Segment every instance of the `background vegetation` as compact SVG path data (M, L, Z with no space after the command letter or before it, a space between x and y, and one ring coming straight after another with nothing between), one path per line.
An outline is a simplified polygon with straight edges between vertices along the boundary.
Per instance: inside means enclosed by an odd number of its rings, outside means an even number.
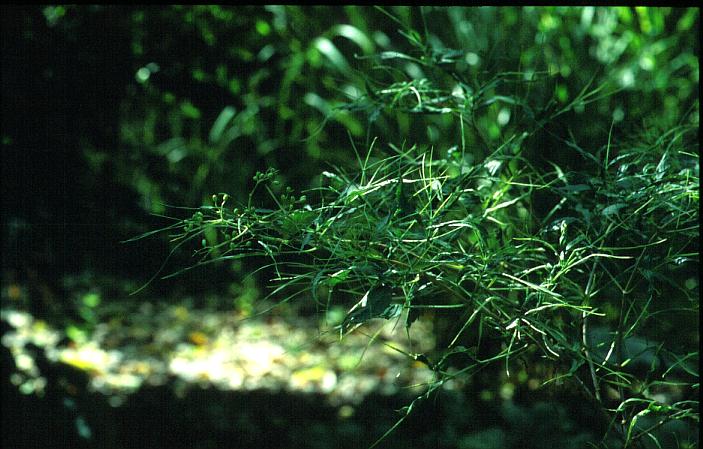
M435 349L407 348L407 355L433 372L428 401L388 403L383 418L357 417L376 426L367 446L405 415L392 412L405 404L408 418L381 446L532 447L549 435L557 446L695 447L698 424L698 101L699 9L687 8L472 8L248 7L190 6L176 7L29 6L3 7L2 70L3 308L27 311L59 328L73 344L92 337L100 323L130 310L147 295L173 303L187 296L189 307L252 314L262 298L295 305L280 313L308 317L307 325L340 325L342 331L366 332L383 317L412 333L416 322L432 325ZM315 406L307 403L282 421L289 423L307 415L319 435L289 435L282 445L301 439L336 448L352 427L313 418ZM89 441L74 415L57 428L81 445ZM3 435L14 445L48 441L47 426L37 435ZM216 441L193 429L193 446L224 445L231 434L223 431ZM188 270L167 281L149 279L193 266L193 251L207 267ZM66 401L24 402L33 411L66 407ZM228 413L196 409L205 428ZM115 423L106 420L90 424L96 434ZM119 243L144 233L151 237L133 245ZM442 425L417 429L431 415ZM106 446L123 445L100 433ZM444 392L450 382L461 395ZM383 403L366 408L371 417ZM366 303L347 313L365 295ZM125 297L147 283L137 296Z

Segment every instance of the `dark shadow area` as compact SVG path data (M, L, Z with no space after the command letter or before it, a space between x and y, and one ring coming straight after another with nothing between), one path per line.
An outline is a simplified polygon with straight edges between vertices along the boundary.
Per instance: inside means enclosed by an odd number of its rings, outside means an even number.
M6 348L2 346L2 446L17 448L221 448L225 447L310 448L366 448L386 432L402 415L397 411L411 403L414 397L406 395L388 396L377 394L369 395L358 405L339 408L328 405L324 395L265 391L233 392L190 385L187 391L177 394L178 382L172 380L165 386L143 388L131 395L118 407L110 406L110 397L88 391L86 374L63 364L51 364L36 351L37 364L46 375L49 386L42 398L22 394L8 381L15 365ZM414 403L413 412L380 446L387 448L454 448L459 440L467 447L538 448L555 446L567 435L575 448L592 438L595 415L576 400L564 403L544 402L527 397L524 403L486 401L457 392L444 391Z

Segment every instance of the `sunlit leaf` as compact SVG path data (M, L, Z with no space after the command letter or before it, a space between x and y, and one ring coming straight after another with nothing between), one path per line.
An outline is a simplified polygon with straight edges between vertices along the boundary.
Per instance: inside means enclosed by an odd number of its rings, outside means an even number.
M378 318L390 319L399 315L402 308L402 304L392 304L392 287L381 285L371 289L363 296L361 300L350 309L342 324L342 329L348 329L362 324L371 319Z

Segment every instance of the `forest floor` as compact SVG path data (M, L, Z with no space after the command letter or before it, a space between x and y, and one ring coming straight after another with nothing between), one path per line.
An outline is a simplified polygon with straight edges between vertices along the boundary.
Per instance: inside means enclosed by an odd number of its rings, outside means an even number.
M119 293L99 294L100 289L80 290L64 321L43 318L30 310L29 286L4 282L0 312L3 389L3 447L155 447L253 447L368 448L412 408L406 420L379 446L386 448L479 448L582 447L595 438L588 411L572 396L557 397L539 387L541 380L530 378L502 379L459 376L443 385L430 399L413 403L435 379L430 368L412 355L433 353L435 342L431 319L420 317L407 331L403 314L396 320L374 320L342 337L336 325L347 313L341 309L325 314L302 314L290 305L259 304L261 313L234 308L206 306L189 297L149 299Z

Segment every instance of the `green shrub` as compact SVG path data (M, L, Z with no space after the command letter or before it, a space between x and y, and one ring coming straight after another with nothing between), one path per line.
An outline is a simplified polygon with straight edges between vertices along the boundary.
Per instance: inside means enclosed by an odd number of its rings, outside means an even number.
M514 378L518 372L548 368L553 375L540 375L544 387L571 384L602 417L603 439L591 443L605 447L642 447L662 437L656 432L670 421L698 423L698 213L699 187L697 63L687 36L698 20L692 10L626 8L378 9L374 12L399 27L404 41L367 54L364 47L371 25L353 39L365 52L357 57L373 68L349 75L355 93L345 105L324 110L330 120L342 116L357 163L324 170L305 191L295 192L274 168L257 172L247 201L224 194L213 195L211 204L167 228L177 248L192 248L200 261L172 276L209 263L255 257L275 285L269 296L283 302L300 297L324 310L340 303L351 309L338 328L341 336L379 318L403 324L409 333L416 319L433 319L441 346L431 354L407 353L432 368L436 377L418 401L455 380L467 379L486 371ZM351 65L327 37L312 45L339 70ZM364 118L367 142L357 145L356 121ZM600 61L602 70L586 71L584 59ZM319 95L305 100L312 106L325 104ZM415 401L403 410L406 415L414 409Z

